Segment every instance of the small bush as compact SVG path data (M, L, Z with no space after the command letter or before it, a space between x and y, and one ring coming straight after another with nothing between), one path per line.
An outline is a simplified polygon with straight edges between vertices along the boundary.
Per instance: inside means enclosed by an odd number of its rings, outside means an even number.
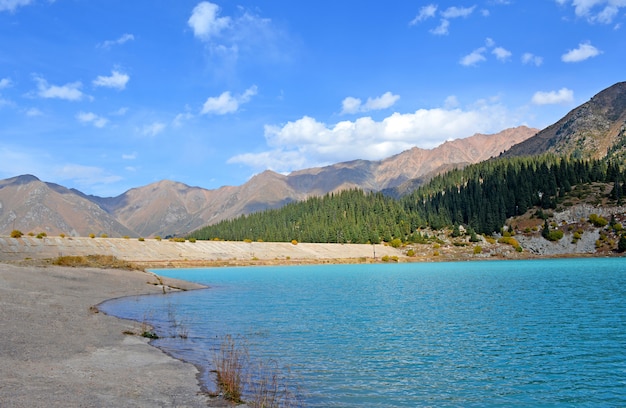
M23 236L23 234L20 230L14 229L13 231L12 229L10 236L13 238L19 238Z
M94 233L90 233L89 236L89 238L95 238L95 234Z
M157 241L161 241L162 240L161 236L158 235L153 238Z
M548 240L553 242L556 241L557 241L564 237L562 236L564 235L562 231L558 230L552 230L544 237Z
M473 251L474 255L481 254L483 250L481 246L478 245L474 246Z
M510 236L504 236L497 241L500 243L502 243L510 245L514 247L518 247L519 246L519 242L514 238Z
M407 256L410 257L416 256L415 255L415 251L413 249L409 249L406 253Z
M99 236L102 238L108 238L108 234L104 233L103 233Z
M59 234L60 238L64 238L67 236L63 233Z
M293 245L297 245L298 243L298 241L294 239L291 241L292 246Z
M198 240L196 238L192 237L190 239L189 237L189 241L190 243L194 243Z
M399 248L402 244L402 240L398 238L396 238L390 241L390 246L394 248Z
M607 225L608 221L604 218L603 217L596 214L591 214L589 217L589 222L591 222L594 226L599 227L603 227Z
M248 243L252 243L252 239L247 238L243 240L243 242Z
M127 235L123 236L124 239L128 239L131 238Z
M138 241L143 242L146 240L142 237L140 237L139 236Z
M381 261L384 262L389 262L390 258L389 255L385 255L381 257Z
M45 237L47 237L47 234L45 232L41 232L36 235L36 238L41 239Z

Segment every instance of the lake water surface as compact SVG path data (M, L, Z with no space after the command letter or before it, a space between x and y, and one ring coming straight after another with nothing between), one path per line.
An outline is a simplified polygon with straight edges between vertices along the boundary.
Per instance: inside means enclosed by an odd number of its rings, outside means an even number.
M152 323L161 337L155 345L204 369L209 368L217 341L228 334L245 339L254 358L276 361L281 367L287 367L302 390L307 407L586 406L626 406L626 260L622 258L525 261L506 261L259 267L155 270L160 275L207 284L209 289L158 296L133 297L107 302L101 308L109 314ZM188 338L173 338L183 329ZM208 388L215 389L205 372Z

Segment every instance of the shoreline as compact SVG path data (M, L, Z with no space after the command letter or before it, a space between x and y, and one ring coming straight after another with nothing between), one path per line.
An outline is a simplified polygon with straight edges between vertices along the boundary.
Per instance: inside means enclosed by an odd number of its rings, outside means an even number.
M4 335L0 338L0 350L4 358L0 361L0 375L3 379L0 389L3 407L102 407L119 406L138 407L171 406L197 407L220 406L219 402L209 397L201 385L198 367L172 357L140 336L124 334L138 331L137 323L101 313L96 306L107 300L122 297L163 293L163 287L151 273L123 270L57 267L30 267L0 264L0 329ZM192 289L201 285L166 279L177 287Z

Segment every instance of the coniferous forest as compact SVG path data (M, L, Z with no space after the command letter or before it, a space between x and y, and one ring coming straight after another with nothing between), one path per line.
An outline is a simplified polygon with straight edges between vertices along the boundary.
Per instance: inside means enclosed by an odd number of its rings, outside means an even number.
M545 209L555 208L558 198L570 192L573 186L594 182L614 183L612 194L619 203L625 192L625 176L617 164L609 161L566 158L550 155L490 160L437 176L413 192L400 198L393 198L378 192L366 192L359 190L347 190L288 204L283 207L243 216L205 227L192 233L190 237L207 240L212 239L284 242L290 241L328 243L376 243L398 239L404 242L420 242L424 239L421 230L428 228L435 230L463 225L470 233L490 234L499 231L509 217L524 214L529 208L538 207Z

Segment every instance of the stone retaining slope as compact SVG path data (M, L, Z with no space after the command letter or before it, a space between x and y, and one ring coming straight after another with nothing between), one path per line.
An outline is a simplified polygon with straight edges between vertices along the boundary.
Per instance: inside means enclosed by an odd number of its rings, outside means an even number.
M35 237L25 236L20 238L0 237L0 260L9 261L19 261L29 259L46 259L69 255L112 255L123 260L137 262L184 261L221 261L258 259L263 260L293 260L367 258L379 258L385 255L402 257L402 250L382 245L344 244L288 243L207 241L187 242L158 241L153 239L142 241L135 239L114 238L60 237L45 237L40 239Z

